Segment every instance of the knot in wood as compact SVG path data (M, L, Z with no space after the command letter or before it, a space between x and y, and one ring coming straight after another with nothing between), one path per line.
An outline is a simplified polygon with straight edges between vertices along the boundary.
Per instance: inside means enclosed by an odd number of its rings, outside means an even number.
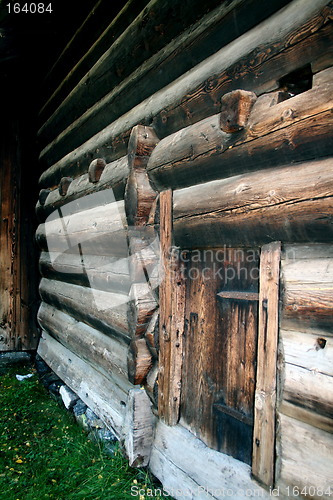
M281 119L283 121L291 120L295 118L295 111L291 108L287 108L289 109L284 110L282 114Z

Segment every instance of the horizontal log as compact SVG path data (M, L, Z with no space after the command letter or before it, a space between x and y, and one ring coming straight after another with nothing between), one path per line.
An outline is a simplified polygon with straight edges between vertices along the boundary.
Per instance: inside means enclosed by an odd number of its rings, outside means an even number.
M304 283L311 284L333 284L333 248L330 246L332 252L331 254L331 258L318 258L314 253L313 258L306 258L300 259L289 249L288 254L289 258L281 263L281 269L284 285L287 288L299 285Z
M44 122L53 112L75 86L94 65L103 54L138 15L148 2L148 0L130 0L121 10L118 15L114 16L114 11L110 11L110 7L109 2L102 0L97 3L87 18L65 48L46 76L43 85L43 90L46 95L47 100L43 106L39 114L40 122ZM78 54L82 55L80 59L73 68L73 61L78 59ZM116 12L120 9L116 4ZM92 41L96 42L91 46Z
M149 466L154 475L162 481L165 489L173 492L175 498L183 500L186 495L176 492L185 492L198 491L198 485L202 485L197 499L220 499L228 495L236 498L233 492L237 492L238 498L245 498L252 495L267 500L271 497L270 493L264 489L251 478L251 470L250 466L223 453L218 452L209 448L199 439L180 425L168 426L159 419L157 424L151 457ZM241 497L239 492L244 492ZM217 493L212 495L212 491Z
M305 331L297 331L280 329L280 340L283 351L285 362L294 365L333 377L333 337L329 335L325 331L312 329Z
M323 147L320 156L331 155L332 143L328 131L332 120L327 112L333 108L333 67L314 75L313 89L271 107L268 101L264 107L259 103L266 95L258 99L251 113L247 129L242 134L227 134L220 129L219 115L215 115L177 132L160 141L152 153L147 168L152 181L160 189L175 188L214 179L226 177L246 171L270 167L281 164L281 157L285 163L317 156L318 141Z
M316 428L287 416L280 414L279 418L280 424L280 448L278 451L281 463L281 468L280 477L275 485L279 488L280 495L292 496L294 491L298 497L297 487L301 495L302 488L308 493L305 495L318 500L321 498L327 500L331 499L331 492L328 496L326 492L332 491L332 454L333 438L332 434Z
M333 178L332 159L318 161L271 169L267 171L240 175L224 180L214 181L188 188L174 191L174 227L175 243L183 248L218 246L225 244L254 245L276 240L281 240L286 242L315 240L324 241L331 241L333 233L331 219L333 201L332 182ZM296 180L291 183L290 178Z
M301 322L306 322L313 325L324 326L331 326L333 322L333 283L319 283L291 284L287 284L286 288L283 295L283 305L282 322L290 320Z
M128 377L131 383L135 385L140 385L144 383L147 376L152 366L152 356L146 342L144 338L136 338L131 341L128 354Z
M80 358L74 353L65 347L45 332L43 332L38 349L38 353L51 368L108 426L112 428L118 437L122 437L122 430L128 391L132 386L128 383L128 388L118 386L115 381L109 376L107 377L96 370L88 363Z
M333 381L332 377L313 370L306 369L296 365L286 363L284 373L284 382L282 399L297 406L316 412L321 415L328 417L332 417L333 411L333 403L332 399Z
M317 428L329 432L333 433L333 422L332 418L322 415L314 411L309 410L305 408L300 407L285 401L283 401L279 407L279 412L287 416L300 421Z
M151 0L148 4L119 36L116 40L112 41L106 51L94 65L89 70L78 83L58 106L53 114L42 127L40 131L40 136L44 143L55 137L88 109L105 96L107 89L113 89L136 70L144 62L162 49L170 42L190 26L199 20L205 13L219 5L219 0L211 0L209 6L201 4L200 0L185 1L178 4L174 4L171 9L168 2L161 3L157 0ZM240 4L240 0L233 0L230 4L221 9L226 15L235 5ZM120 111L118 116L126 112L129 108ZM107 106L112 114L112 105ZM238 33L234 27L234 38Z
M76 319L108 334L117 336L121 339L128 342L128 328L127 313L128 305L126 296L120 294L110 293L98 290L94 290L80 286L42 278L39 289L42 300L51 305L70 315Z
M128 162L126 156L119 159L106 165L99 180L95 183L90 182L89 174L85 173L72 181L68 189L66 196L62 197L57 189L50 191L47 196L43 195L43 203L39 201L36 207L36 212L39 220L43 221L56 210L70 203L70 209L72 214L80 211L88 204L92 208L101 204L101 195L95 196L101 191L105 191L104 198L104 204L114 200L120 200L124 198L125 185L129 172ZM75 204L71 202L77 201ZM88 196L90 198L83 198Z
M39 261L39 269L42 276L46 278L53 279L104 291L120 293L128 295L130 290L131 284L129 273L128 259L119 259L106 256L84 255L64 253L61 254L42 252Z
M127 359L128 345L85 324L76 320L67 314L43 302L42 302L38 314L38 321L43 330L48 333L59 342L82 359L88 362L98 371L107 376L114 378L120 386L124 385L126 389L128 385L127 376Z
M300 259L323 259L332 258L333 254L333 245L331 244L312 243L308 243L304 245L297 244L285 245L284 244L282 249L281 260L294 261ZM284 265L284 263L281 264Z
M123 257L128 256L127 234L126 227L127 225L123 201L103 204L103 192L97 194L100 205L94 208L89 208L89 197L83 199L81 208L86 207L86 209L77 213L71 214L71 204L67 205L52 214L45 223L39 226L36 233L36 240L41 249L51 252L63 253L66 252L84 256L85 254L108 255Z
M151 319L153 312L157 309L158 305L156 298L152 292L148 283L144 282L142 283L133 283L129 295L130 301L128 309L128 317L129 327L132 338L143 336Z
M198 65L190 72L186 73L170 85L144 100L127 113L69 153L67 148L61 152L57 152L57 157L64 156L59 160L53 161L50 155L55 154L56 143L50 145L41 155L41 159L48 165L52 165L40 178L41 187L47 187L57 182L63 176L62 172L74 177L86 170L87 157L102 155L107 162L125 154L130 129L137 124L154 117L153 123L158 136L162 138L182 128L194 123L219 110L220 99L224 93L240 88L253 91L260 94L278 87L277 80L296 68L295 61L301 65L311 62L320 53L327 49L327 41L322 33L317 33L329 20L330 8L325 8L326 0L318 0L314 3L300 6L300 0L296 0L251 31L246 33ZM273 55L277 57L285 51L284 64L280 57L278 63L272 64ZM308 53L301 42L306 39L312 49ZM269 71L263 71L263 61L269 61L270 65ZM287 50L291 46L292 54ZM317 34L317 40L312 40ZM256 73L255 84L253 77Z

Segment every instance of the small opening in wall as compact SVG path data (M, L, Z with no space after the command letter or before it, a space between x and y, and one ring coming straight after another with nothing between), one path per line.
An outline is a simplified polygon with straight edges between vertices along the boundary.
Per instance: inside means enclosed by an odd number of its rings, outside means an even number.
M294 97L294 96L302 93L312 88L313 76L310 63L307 65L288 74L280 79L279 84L282 91L286 92L288 98Z

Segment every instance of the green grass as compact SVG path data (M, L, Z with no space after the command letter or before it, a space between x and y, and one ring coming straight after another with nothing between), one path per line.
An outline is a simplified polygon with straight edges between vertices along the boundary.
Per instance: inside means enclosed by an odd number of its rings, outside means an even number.
M41 500L49 498L57 500L80 500L143 499L152 497L152 493L158 486L154 485L150 474L144 469L131 469L119 449L112 458L106 454L102 445L88 440L86 432L79 427L73 416L52 399L38 380L37 375L22 382L16 380L15 373L25 374L30 370L16 370L0 377L0 498L7 500ZM145 491L144 495L138 495L140 489ZM167 498L157 494L154 498Z

